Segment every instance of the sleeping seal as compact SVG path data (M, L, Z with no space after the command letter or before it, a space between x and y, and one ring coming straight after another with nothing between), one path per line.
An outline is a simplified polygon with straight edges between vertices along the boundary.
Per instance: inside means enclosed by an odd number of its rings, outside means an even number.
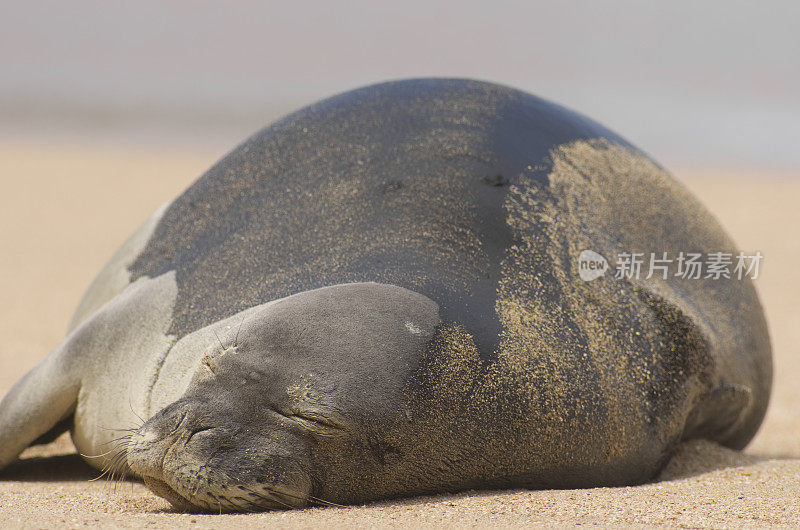
M349 92L302 109L256 134L226 156L176 199L155 213L106 265L81 301L64 342L11 389L0 405L0 468L29 445L70 428L76 448L96 467L130 471L179 509L229 511L300 507L316 503L357 503L383 498L477 488L557 488L635 484L653 478L681 440L702 437L739 449L756 433L766 409L771 385L771 352L764 316L751 281L734 277L689 277L673 274L593 274L590 282L581 278L577 259L587 251L610 261L622 253L736 253L736 248L712 216L658 165L622 138L583 116L518 90L483 82L452 79L424 79L385 83Z

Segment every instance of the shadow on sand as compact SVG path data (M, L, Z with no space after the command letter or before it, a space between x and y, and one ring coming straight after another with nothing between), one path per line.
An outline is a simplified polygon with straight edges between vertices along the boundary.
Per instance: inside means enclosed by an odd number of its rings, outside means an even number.
M75 454L33 457L17 460L11 464L0 473L0 481L35 482L80 481L95 479L101 473L84 462L79 455Z

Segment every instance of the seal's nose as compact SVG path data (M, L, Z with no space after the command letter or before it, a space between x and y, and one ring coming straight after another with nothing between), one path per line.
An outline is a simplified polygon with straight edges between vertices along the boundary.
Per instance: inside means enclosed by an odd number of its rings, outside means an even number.
M181 426L185 423L188 413L185 405L175 403L167 407L148 420L132 435L127 448L127 459L128 465L133 472L142 477L163 478L163 464L166 453L180 436Z
M159 478L163 477L163 465L164 457L170 445L165 438L159 437L154 429L149 428L145 425L133 434L127 448L127 459L128 465L133 472L142 477L152 477Z

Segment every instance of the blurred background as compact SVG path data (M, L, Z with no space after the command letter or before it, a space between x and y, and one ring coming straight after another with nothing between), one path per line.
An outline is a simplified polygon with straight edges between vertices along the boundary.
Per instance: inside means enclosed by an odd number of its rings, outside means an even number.
M0 4L0 138L152 145L161 148L202 148L220 155L276 117L328 95L378 81L415 76L465 76L509 84L578 110L619 132L668 167L764 169L796 173L800 164L800 3L784 0L766 3L713 0L704 2L587 1L548 3L408 0L391 6L372 1L323 2L187 1L5 1Z

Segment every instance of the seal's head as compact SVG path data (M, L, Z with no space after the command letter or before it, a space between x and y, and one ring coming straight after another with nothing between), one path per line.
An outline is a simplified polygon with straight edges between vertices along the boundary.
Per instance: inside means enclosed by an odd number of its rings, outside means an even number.
M368 283L339 285L302 293L265 305L248 318L238 335L206 351L184 396L149 419L132 437L126 452L130 469L142 477L149 488L181 510L242 511L301 507L337 494L329 485L331 474L341 474L326 466L344 445L357 445L375 435L375 426L390 423L401 411L405 388L439 322L437 305L426 297L396 286ZM349 462L352 473L359 473L360 462Z

